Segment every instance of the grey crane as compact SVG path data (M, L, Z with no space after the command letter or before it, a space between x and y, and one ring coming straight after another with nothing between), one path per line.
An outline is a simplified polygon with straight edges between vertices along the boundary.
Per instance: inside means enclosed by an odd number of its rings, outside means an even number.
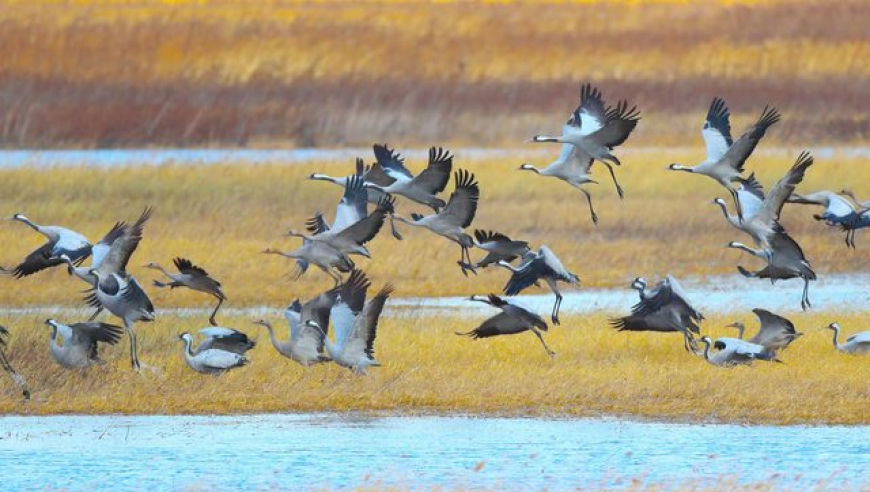
M738 266L738 271L747 278L756 278L776 280L785 280L795 278L801 278L804 282L801 300L801 306L804 311L812 306L808 294L809 282L816 280L816 275L810 263L806 258L799 244L784 231L777 231L770 242L774 253L772 263L757 271L753 272L747 270L741 266ZM726 246L744 251L767 261L767 256L763 250L752 248L742 243L733 241Z
M714 343L709 336L704 336L700 339L705 345L703 356L706 361L713 365L727 367L731 367L739 365L748 365L757 360L774 361L779 362L772 354L761 346L756 344L752 344L741 340L729 339L717 339ZM711 346L717 349L717 353L711 354Z
M624 143L636 127L641 117L636 106L629 109L627 100L619 101L615 107L605 108L600 90L586 83L581 89L581 100L579 106L574 110L572 117L564 127L562 135L556 136L537 135L531 140L535 142L548 142L567 143L577 146L583 153L607 166L621 198L623 195L622 190L617 182L611 163L621 165L619 159L612 153L614 149Z
M305 324L317 330L321 337L332 360L339 365L350 369L357 374L365 374L369 367L376 367L381 365L374 357L374 343L377 333L378 322L385 304L393 289L391 285L385 285L367 304L365 301L370 282L362 271L354 270L339 291L339 300L331 310L331 315L336 335L335 344L328 338L325 331L315 319L306 320Z
M487 252L486 256L478 262L471 264L460 264L464 269L474 271L480 268L485 268L491 265L496 264L500 261L512 262L519 258L531 250L527 241L514 240L504 234L498 232L478 229L474 231L474 235L473 242L474 246Z
M546 322L538 315L524 308L509 302L491 293L488 297L471 296L468 300L484 303L500 309L500 313L487 319L480 326L466 333L456 332L458 336L467 336L473 339L486 338L503 335L517 334L529 331L535 334L540 341L549 356L554 357L555 353L547 345L541 333L548 330Z
M787 347L795 340L800 337L802 333L797 332L793 323L788 319L763 309L755 308L752 311L759 320L760 326L758 333L748 341L759 345L774 353ZM736 322L728 326L738 328L738 338L742 340L746 326L740 322Z
M858 229L870 227L870 211L861 204L856 201L853 194L847 190L843 193L838 194L827 190L823 190L804 195L795 193L789 199L790 203L818 205L825 207L823 214L813 214L814 219L825 222L829 226L839 227L846 233L845 240L847 247L855 248L855 234Z
M428 167L415 177L405 166L403 157L385 145L373 145L376 161L369 172L378 177L381 172L392 178L392 182L386 185L377 183L372 180L366 179L366 186L386 193L402 196L416 202L430 207L438 213L445 205L444 201L436 196L446 188L452 171L453 157L449 151L440 147L430 147L429 153Z
M503 291L506 296L515 296L532 285L537 285L540 280L544 281L556 297L551 316L553 323L559 325L559 311L563 297L558 287L558 282L564 282L574 285L580 285L580 278L575 274L567 270L561 261L549 247L542 245L537 252L531 251L524 254L520 264L517 268L504 260L497 263L513 272Z
M590 210L590 214L594 224L598 223L598 217L593 207L591 195L582 185L587 184L598 184L598 182L592 179L590 173L594 159L585 153L578 147L572 144L564 143L559 157L545 168L541 169L527 163L522 164L518 169L530 171L542 176L557 178L580 190L586 197ZM618 195L623 196L622 188L617 184ZM570 131L567 127L562 133ZM566 127L573 123L572 119ZM615 173L613 178L616 183Z
M782 208L797 186L803 179L806 171L813 163L813 157L807 152L803 152L783 178L778 181L766 197L760 185L752 176L740 185L738 196L743 214L743 218L731 216L727 210L727 206L722 198L715 198L714 203L720 206L725 217L732 226L748 234L764 252L769 266L773 267L773 257L775 253L771 243L777 232L784 230L779 221Z
M210 315L209 319L210 325L217 326L215 317L223 302L227 300L220 282L213 278L202 268L195 265L188 259L177 257L172 261L179 273L172 273L168 271L158 263L149 263L144 267L162 272L171 281L167 283L154 280L153 285L160 288L168 287L172 289L179 287L185 287L189 289L208 294L216 298L218 302L216 306Z
M310 236L295 230L288 231L288 236L300 237L308 241L325 243L345 255L359 255L371 259L371 255L365 244L374 239L382 227L387 217L394 213L394 197L386 195L371 214L364 215L359 219L348 225L341 228L335 227L331 228L322 220L322 216L309 220L309 226L315 234Z
M234 368L249 364L249 359L244 355L246 351L254 346L253 342L249 340L247 336L235 330L215 328L209 328L199 331L207 337L194 351L192 347L193 338L189 332L182 333L179 338L184 341L184 359L188 366L195 371L204 374L220 374Z
M743 213L734 184L743 181L742 175L746 162L768 129L780 120L780 115L776 109L766 106L758 120L745 131L735 142L731 138L730 113L723 99L716 97L712 101L701 133L706 143L707 157L703 162L693 167L683 166L675 163L668 166L670 170L687 172L706 176L716 181L731 193L738 213L738 218L742 219Z
M114 241L99 267L93 268L89 272L96 280L91 304L95 307L102 306L114 315L123 320L124 327L130 338L130 354L132 367L138 371L141 365L138 359L137 340L134 323L138 321L149 322L156 318L153 304L137 280L125 270L143 235L144 227L154 210L149 207L145 209L139 219L124 231L123 235Z
M58 226L44 226L37 224L21 213L17 213L6 220L22 222L40 234L47 238L47 242L32 252L19 264L13 268L6 268L0 267L0 272L11 275L17 278L22 278L62 263L61 256L65 255L78 265L91 255L92 245L84 235L67 228Z
M867 209L870 208L870 200L862 201L857 198L855 194L852 189L847 188L843 188L845 189L840 190L839 194L846 197L850 198L852 201L863 209Z
M348 273L355 267L354 262L347 256L326 242L312 240L303 238L303 243L301 247L295 250L287 252L272 248L266 248L262 253L279 255L297 261L297 278L303 274L311 263L333 278L336 286L340 284L342 280L340 273Z
M99 267L107 255L113 243L124 235L130 226L125 222L117 222L107 234L96 244L91 248L91 263L89 267L79 266L82 260L76 261L66 254L61 254L58 258L61 262L67 264L68 273L77 277L92 286L95 284L96 280L90 273L91 269Z
M331 308L338 302L338 288L332 288L302 305L298 299L285 309L284 314L290 329L290 337L285 341L279 340L275 334L274 328L269 321L262 319L255 322L268 330L271 342L276 350L282 355L306 367L331 360L324 352L324 339L318 330L308 325L307 321L311 320L326 333L327 333Z
M24 377L19 374L12 366L6 354L6 350L8 342L9 332L7 328L0 326L0 366L8 373L15 384L21 388L23 397L28 400L31 398L31 393Z
M81 369L103 362L99 357L99 344L117 345L123 332L123 328L111 324L95 322L76 323L69 325L63 324L53 319L49 319L44 322L51 328L49 347L52 356L58 364L66 368Z
M668 275L654 287L648 290L646 280L639 277L632 282L631 287L639 292L640 301L633 306L629 316L611 319L610 324L619 331L674 332L683 334L684 348L688 351L696 351L696 345L693 334L700 334L699 323L704 320L703 313L694 308L681 284L672 275Z
M870 331L866 331L854 334L848 337L846 343L842 344L838 343L839 334L841 329L838 323L835 322L830 324L827 328L833 330L833 344L836 349L845 353L857 355L863 355L870 354Z
M396 220L413 226L427 229L458 244L461 249L461 257L458 263L466 275L467 266L472 263L468 250L474 246L473 238L463 230L470 226L476 214L480 192L478 183L475 179L474 174L464 170L460 170L455 173L455 188L447 204L436 213L432 215L424 216L415 213L411 215L411 220L395 215Z

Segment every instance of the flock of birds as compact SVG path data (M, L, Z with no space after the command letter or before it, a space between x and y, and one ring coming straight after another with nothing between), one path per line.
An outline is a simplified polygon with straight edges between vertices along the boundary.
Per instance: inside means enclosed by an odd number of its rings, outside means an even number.
M475 218L481 192L473 172L453 168L453 155L443 148L430 148L427 167L416 176L407 168L401 155L385 145L375 144L373 165L357 159L354 174L338 178L315 172L309 179L331 182L345 189L331 224L319 212L305 223L305 231L291 230L286 235L301 238L301 247L287 252L269 248L263 251L294 260L299 278L313 265L334 279L333 287L304 303L295 299L283 312L289 327L289 339L281 340L269 320L255 321L267 329L273 346L282 355L306 367L315 364L333 362L360 374L379 364L373 356L378 320L394 287L386 285L366 302L371 281L351 257L372 258L366 244L376 237L388 219L393 237L403 239L395 223L428 230L460 246L458 265L464 275L492 266L504 267L510 274L503 295L512 296L544 282L556 297L549 319L558 326L562 296L558 283L577 285L580 281L545 244L534 250L529 243L486 229L468 230ZM817 278L798 243L786 232L779 219L785 203L810 204L825 208L813 218L846 231L846 245L855 247L855 231L870 226L870 202L859 202L849 190L794 193L814 159L805 151L767 194L753 174L746 175L745 163L768 130L781 119L776 109L765 107L759 119L734 141L731 136L730 113L723 99L713 99L702 130L708 157L695 167L672 164L667 169L706 176L728 190L735 206L733 215L725 199L714 199L730 225L752 238L756 249L736 241L728 245L764 260L767 265L756 272L737 267L745 277L778 280L801 278L804 283L800 306L810 308L809 283ZM125 331L129 338L131 365L140 370L135 323L155 320L155 309L145 290L127 268L153 211L147 207L135 223L117 222L99 242L93 244L81 234L64 227L39 225L20 213L8 219L25 224L48 239L46 243L28 255L17 267L1 270L19 279L61 264L89 286L86 304L96 309L89 321L65 324L50 318L50 353L62 367L82 369L99 362L100 344L117 345ZM790 320L763 309L753 309L760 323L757 335L745 341L743 324L731 325L739 330L737 338L699 338L706 348L699 350L696 338L703 318L675 278L669 275L651 288L642 277L631 282L640 299L627 316L611 320L617 330L682 333L685 347L714 365L726 366L779 360L777 354L800 336ZM564 181L585 194L593 224L599 221L586 185L591 183L594 163L606 166L620 198L625 197L613 167L622 165L614 151L628 139L640 120L640 112L625 101L607 107L599 89L584 84L579 105L572 113L559 136L535 136L532 141L562 144L559 156L544 169L523 163L518 169ZM166 277L152 284L159 288L188 288L211 296L218 302L208 318L211 326L198 331L204 340L196 345L191 333L180 334L186 365L199 373L218 374L249 363L246 353L256 345L244 332L218 326L216 314L227 299L218 281L188 259L175 258L173 272L154 262L145 265ZM469 298L499 309L499 313L463 335L476 339L532 331L550 356L555 355L543 339L549 325L540 315L494 294ZM852 335L843 345L838 342L840 326L832 322L835 348L847 353L870 353L870 331ZM0 326L0 363L29 396L25 379L12 368L4 350L9 332ZM398 214L396 196L430 208L432 214ZM119 319L123 327L95 320L104 309ZM446 201L440 197L453 176L454 189ZM471 257L472 248L487 253L476 262ZM81 266L91 256L90 267ZM328 336L331 323L335 337Z

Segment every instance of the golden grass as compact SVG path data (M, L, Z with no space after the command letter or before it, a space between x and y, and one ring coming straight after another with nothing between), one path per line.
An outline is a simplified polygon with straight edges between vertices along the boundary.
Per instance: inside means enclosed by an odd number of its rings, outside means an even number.
M557 357L549 359L531 334L476 341L458 337L452 332L473 327L488 315L484 314L461 318L421 318L409 312L383 320L375 352L384 367L373 369L368 377L358 377L335 365L319 366L306 370L276 354L262 329L255 329L246 318L225 319L226 324L244 329L257 338L260 344L250 353L252 365L218 377L198 375L185 366L177 333L202 327L202 321L166 317L139 329L142 361L160 369L157 373L130 371L126 343L103 353L108 363L83 373L61 369L50 358L47 346L48 330L35 315L11 318L15 333L9 350L17 369L31 381L33 400L25 402L5 376L0 379L0 413L46 414L61 413L144 413L149 414L263 412L356 411L554 416L618 416L698 422L724 422L782 424L868 424L870 417L863 359L834 352L828 331L820 329L832 320L833 313L812 314L796 319L797 326L807 334L781 355L784 364L758 363L752 367L717 368L683 351L679 335L624 334L608 328L604 314L583 317L569 316L546 336ZM716 329L734 320L716 316L705 325L714 335L733 336L733 330ZM868 316L835 314L845 327L867 326Z
M105 170L84 168L0 170L0 215L6 217L21 211L40 223L70 226L96 241L118 220L134 220L147 204L157 208L129 270L148 287L157 274L140 266L153 261L170 267L173 256L187 256L224 283L230 307L267 305L281 307L294 297L308 298L332 285L328 277L314 268L296 283L289 279L294 265L286 259L260 253L266 246L295 249L300 241L281 237L289 228L301 228L305 219L321 209L331 219L342 189L329 183L307 181L306 177L315 170L343 176L353 165L349 162L285 166L275 165L250 166L239 163L204 167L152 167ZM624 166L617 171L627 194L624 202L618 201L605 169L597 167L594 174L601 183L590 187L600 219L598 227L592 226L584 196L563 182L515 170L526 159L521 155L500 160L468 161L459 150L454 166L473 170L480 182L482 197L473 228L492 229L554 249L569 269L580 275L584 287L625 286L636 276L652 277L671 273L679 277L733 274L738 263L755 269L761 261L723 246L730 241L749 239L726 223L711 198L728 194L710 179L664 170L668 162L700 162L702 149L694 151L649 151L623 154ZM501 291L508 277L503 269L483 270L477 277L463 278L457 266L459 247L424 230L397 224L407 239L398 243L386 231L370 243L374 260L356 260L377 282L394 282L399 296L466 295ZM857 251L845 248L842 233L812 220L813 207L790 206L785 209L784 225L801 244L819 274L865 270L864 242L859 232ZM28 305L78 305L82 283L59 269L23 280L1 279L0 305L16 307ZM832 158L820 158L809 172L801 190L853 188L860 197L870 195L870 171L860 159L836 155ZM0 265L12 266L44 240L19 222L0 222ZM748 165L767 187L791 165L799 149L755 157ZM158 307L211 306L211 298L182 290L148 289ZM399 211L422 210L400 198ZM783 286L785 295L797 295L798 286ZM417 171L424 163L409 159L409 165Z
M699 126L699 114L714 95L723 95L736 110L756 112L767 103L794 110L775 137L791 142L817 140L853 142L866 140L870 96L860 81L870 75L870 47L866 35L870 7L862 1L670 2L235 2L213 0L189 2L1 2L0 64L0 143L5 146L110 146L271 145L330 146L402 138L421 145L433 142L501 144L519 141L564 118L574 104L581 81L598 82L609 98L630 98L649 117L669 120L669 124L642 128L632 141L676 143Z

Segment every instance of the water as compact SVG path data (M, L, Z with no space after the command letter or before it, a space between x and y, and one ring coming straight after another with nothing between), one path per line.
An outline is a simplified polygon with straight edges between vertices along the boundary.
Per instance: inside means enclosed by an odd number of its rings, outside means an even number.
M367 417L355 415L304 415L216 416L110 416L0 417L0 460L3 464L3 490L110 490L309 490L321 487L344 489L364 484L395 485L410 488L497 487L507 490L563 490L627 485L632 478L647 484L692 482L708 485L723 477L745 483L769 481L801 491L827 483L826 488L865 485L870 466L869 427L778 427L719 425L697 425L590 419L573 420L443 417Z
M350 163L357 156L371 156L371 148L321 149L310 148L294 149L115 149L67 150L0 150L0 168L89 166L106 168L110 167L156 165L207 165L233 163L256 164L293 164L320 161L346 161ZM514 149L502 148L458 148L454 152L458 159L485 159L531 157L545 159L554 157L554 146L528 144ZM846 158L870 157L870 147L823 147L812 149L817 158L829 159L842 156ZM647 153L699 153L704 151L699 147L642 147L620 150L626 156ZM759 155L771 156L796 155L797 149L767 147L755 151ZM403 155L410 159L422 161L427 158L428 149L400 149Z

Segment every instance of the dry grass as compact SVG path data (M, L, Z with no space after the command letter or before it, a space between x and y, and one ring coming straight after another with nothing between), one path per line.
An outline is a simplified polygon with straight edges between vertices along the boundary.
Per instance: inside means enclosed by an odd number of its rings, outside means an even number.
M500 144L519 141L557 123L573 106L580 81L597 81L611 98L627 97L639 104L647 118L633 140L648 143L674 143L699 126L698 113L714 95L724 95L736 111L757 113L766 102L790 112L775 138L789 142L866 140L870 89L855 82L870 75L870 47L866 34L870 5L860 1L740 2L333 2L232 2L220 0L158 2L6 2L0 13L0 78L0 144L7 146L112 146L269 145L330 146L402 139L420 145L434 142Z
M261 166L163 167L159 168L19 170L0 170L0 216L23 212L39 223L71 226L96 241L117 220L134 220L147 204L157 209L130 269L148 286L156 274L140 266L153 261L171 265L171 258L185 255L224 282L230 301L226 306L283 305L295 296L307 298L331 286L329 278L313 268L301 281L291 282L292 263L282 258L259 254L266 246L294 249L300 242L280 236L290 227L300 228L305 218L322 209L331 218L342 189L331 184L304 179L316 170L339 175L349 171L351 162L290 166L268 165ZM627 193L624 203L618 200L604 168L594 171L602 184L591 187L600 219L599 227L593 227L583 195L562 182L515 170L524 157L492 161L468 161L459 150L455 165L474 171L481 182L482 198L474 227L498 230L512 236L551 246L587 286L624 286L637 275L652 277L670 272L680 277L734 273L737 263L755 268L760 261L724 247L727 241L748 239L728 225L710 199L728 194L710 179L663 170L668 162L699 162L703 149L693 151L628 153L618 174ZM399 243L384 233L370 244L375 260L357 260L377 281L396 283L399 296L466 295L501 291L507 277L503 269L483 271L476 277L464 278L455 263L459 256L459 247L426 231L399 225L407 240ZM858 251L846 249L839 232L814 221L810 207L788 206L783 223L803 247L819 273L865 271L863 235L858 234ZM0 305L12 306L60 304L77 306L81 281L69 278L62 268L24 280L3 280ZM870 196L870 170L858 159L839 156L818 159L801 189L854 187L859 196ZM11 266L44 240L20 223L0 223L0 265ZM749 164L767 187L795 160L797 150L755 157ZM185 292L150 289L157 306L208 306L212 301L205 296ZM415 207L402 200L398 211L406 214ZM422 162L410 161L411 168L420 169Z
M785 363L726 369L715 367L683 351L679 336L618 333L607 327L605 316L569 317L547 337L557 356L549 359L530 333L501 339L472 341L452 335L454 330L465 330L484 319L485 314L465 320L453 318L421 318L410 312L383 321L375 352L385 366L373 369L368 377L357 377L333 364L305 370L274 352L263 329L258 332L247 319L226 319L227 324L245 329L260 340L250 366L219 377L197 375L188 369L182 359L179 331L201 328L202 321L164 317L153 325L139 327L142 361L159 368L159 372L137 374L130 371L126 345L105 352L108 363L84 373L63 370L51 360L47 348L48 330L35 315L9 320L16 332L10 348L14 362L33 386L33 399L25 403L6 377L0 379L0 413L50 414L55 413L143 413L147 414L259 412L364 411L415 413L456 413L551 416L593 416L606 415L699 422L726 422L783 424L866 424L870 419L867 387L863 359L839 354L830 346L830 333L820 328L831 321L832 314L810 314L795 321L807 334L781 355ZM866 327L868 316L836 314L844 327ZM706 323L714 335L733 336L733 330L715 329L734 319L717 317Z

